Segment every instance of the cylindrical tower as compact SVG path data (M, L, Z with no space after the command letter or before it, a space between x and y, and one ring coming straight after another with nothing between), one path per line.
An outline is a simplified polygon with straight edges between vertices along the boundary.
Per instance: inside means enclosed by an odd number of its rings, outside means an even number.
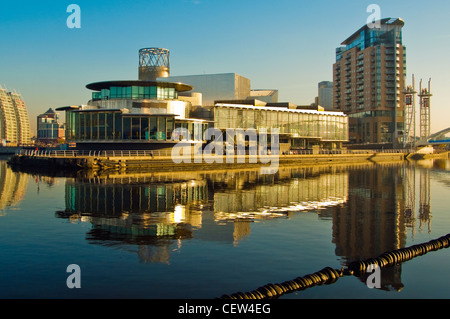
M139 80L146 81L155 81L159 77L168 77L170 73L169 56L169 50L162 48L144 48L139 50Z

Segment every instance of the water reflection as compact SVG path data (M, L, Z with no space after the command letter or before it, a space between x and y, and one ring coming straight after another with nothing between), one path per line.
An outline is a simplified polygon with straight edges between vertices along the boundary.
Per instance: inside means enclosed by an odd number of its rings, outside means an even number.
M137 245L139 258L144 262L160 262L169 263L171 251L181 248L183 241L194 238L210 241L223 241L236 243L251 234L251 221L278 218L289 218L300 211L313 211L322 219L329 219L332 223L332 236L336 254L341 260L342 266L347 266L351 261L375 257L387 251L406 246L407 229L414 229L416 220L415 199L418 185L420 197L418 215L421 224L430 224L430 170L422 165L397 163L370 165L295 167L281 168L276 175L260 175L258 170L245 170L227 171L121 175L79 179L66 179L66 212L58 212L58 216L92 223L92 228L87 235L87 240L92 243L126 248L128 244ZM401 265L382 270L382 290L400 291L403 287L401 277ZM360 281L365 283L368 274Z
M151 261L168 262L170 247L174 242L178 248L184 240L196 237L204 240L237 242L250 234L250 222L258 219L287 218L291 214L300 210L316 210L324 207L341 204L346 201L348 192L348 172L346 167L318 167L280 169L277 175L261 175L258 170L232 170L208 172L145 173L125 174L65 179L66 209L55 214L59 217L68 219L73 222L78 221L92 223L92 228L87 235L87 240L92 243L124 248L131 243L139 246L139 255L142 261Z
M278 173L273 175L260 174L259 169L242 170L130 173L101 176L65 177L65 210L56 212L57 218L63 218L75 223L87 223L91 225L85 237L88 243L136 252L141 262L158 263L169 263L171 255L188 241L194 239L212 242L238 243L252 234L253 222L275 219L290 219L302 212L315 213L320 219L329 221L332 227L332 243L343 267L353 261L375 257L385 252L405 247L408 235L415 236L417 224L419 229L431 232L431 192L430 187L431 169L449 169L447 161L430 160L414 163L389 163L294 167L280 167ZM4 163L0 167L0 184L3 188L1 202L13 203L22 197L25 192L27 178L25 174L12 172ZM382 270L382 289L398 291L402 289L401 265ZM367 278L360 278L364 285Z
M8 166L5 161L0 161L0 216L5 215L5 208L11 208L17 206L23 198L25 194L28 182L28 177L25 175L17 172L13 172Z

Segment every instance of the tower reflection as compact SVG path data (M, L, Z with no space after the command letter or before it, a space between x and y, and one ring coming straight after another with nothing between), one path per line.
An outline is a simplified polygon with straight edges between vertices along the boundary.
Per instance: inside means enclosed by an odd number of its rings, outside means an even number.
M420 223L430 223L431 216L430 211L430 171L419 167L414 163L393 163L353 169L349 175L349 193L347 203L343 206L338 206L332 209L333 223L333 240L336 246L336 254L342 258L342 262L345 267L351 262L376 257L385 252L405 247L408 228L414 232L416 220L416 194L420 192L419 213ZM381 284L381 289L400 291L403 287L401 276L401 264L393 267L382 269ZM369 274L361 279L364 283ZM418 175L420 183L415 183Z
M4 210L9 207L13 207L17 205L23 198L26 192L27 187L28 183L28 177L25 175L14 171L9 167L5 161L0 161L0 216L5 215Z

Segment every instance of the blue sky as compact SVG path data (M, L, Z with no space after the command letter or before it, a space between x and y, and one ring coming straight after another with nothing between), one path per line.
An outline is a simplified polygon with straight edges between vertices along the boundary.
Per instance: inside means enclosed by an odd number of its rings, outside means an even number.
M19 91L24 96L34 131L36 116L50 108L68 105L86 104L92 93L84 87L88 83L106 80L137 79L138 49L146 47L162 47L170 50L171 75L181 75L235 72L250 79L252 88L273 88L279 90L279 100L300 104L311 104L317 94L317 83L324 80L332 80L332 65L335 60L335 48L352 33L365 24L370 13L366 11L368 4L377 4L381 10L381 17L399 17L405 20L403 42L407 49L407 84L411 84L411 74L415 74L417 87L421 78L426 83L432 77L432 133L450 126L450 99L448 87L450 40L450 0L399 0L393 1L329 0L317 1L289 0L267 1L234 0L96 1L5 1L1 0L0 23L1 38L0 51L0 85ZM69 29L65 22L70 14L66 12L67 6L73 3L81 7L81 29Z

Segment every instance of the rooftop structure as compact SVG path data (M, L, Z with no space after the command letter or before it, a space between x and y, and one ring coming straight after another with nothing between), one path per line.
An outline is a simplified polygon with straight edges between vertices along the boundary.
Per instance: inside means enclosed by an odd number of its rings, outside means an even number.
M144 80L155 81L159 77L168 77L170 73L170 54L169 50L162 48L144 48L139 50L139 80Z
M213 106L216 99L217 100L242 100L247 98L250 96L251 88L250 79L247 78L236 73L221 73L217 74L206 74L194 75L174 76L170 76L167 78L159 78L159 80L164 80L168 81L185 83L192 86L194 92L198 92L202 94L202 106Z

